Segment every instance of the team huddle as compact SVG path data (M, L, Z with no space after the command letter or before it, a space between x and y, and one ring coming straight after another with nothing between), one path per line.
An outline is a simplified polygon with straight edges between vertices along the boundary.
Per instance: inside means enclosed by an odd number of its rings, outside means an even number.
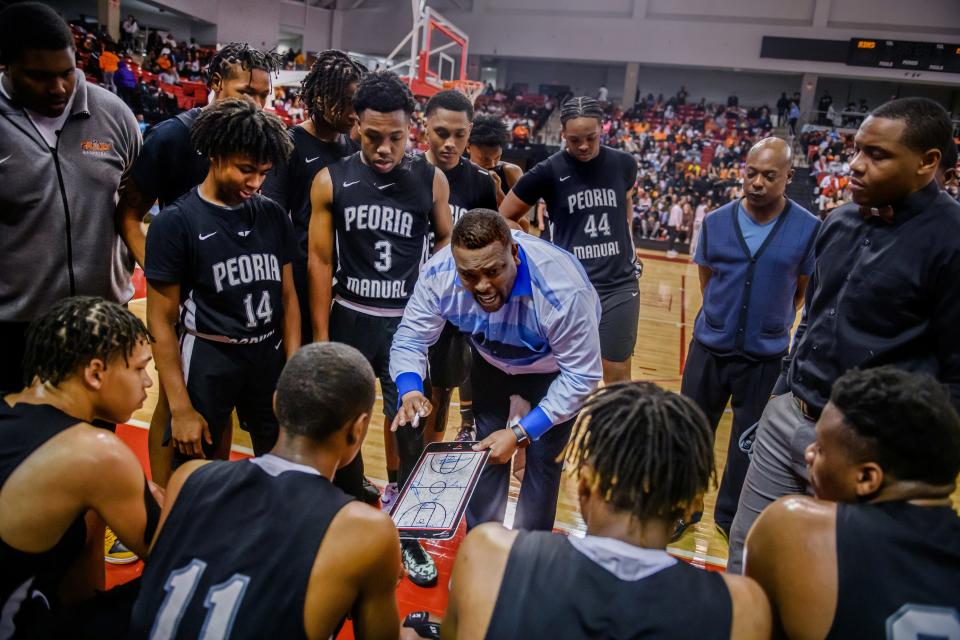
M147 278L146 323L115 300L77 288L32 319L23 338L22 383L0 402L0 637L332 638L349 618L357 638L739 638L960 637L960 520L950 505L960 467L959 358L938 328L956 315L960 263L960 205L942 196L935 175L952 140L939 126L946 113L908 99L879 108L860 128L862 198L823 225L784 195L792 151L775 138L759 142L748 157L743 199L708 215L696 257L705 299L680 394L630 379L640 311L640 266L630 232L637 163L632 155L600 145L604 112L596 100L578 96L562 104L563 148L526 172L501 160L508 129L457 91L439 91L424 106L428 149L420 155L407 150L416 99L396 73L369 70L340 50L321 52L301 87L309 119L290 130L263 108L277 64L274 55L232 42L210 64L211 102L155 126L118 186L117 234ZM416 539L401 539L388 513L427 444L443 439L454 389L460 396L459 439L490 454L466 510L467 535L458 549L443 619L416 612L401 622L396 595L398 577L429 588L439 581L435 561ZM882 285L897 265L870 262L887 274L840 273L847 227L868 228L865 244L892 251L931 214L935 209L942 238L926 260L911 318L918 333L888 354L862 335L871 332L889 341L908 331L889 314L881 327L855 316L857 342L828 348L825 324L845 312L847 282ZM753 458L731 445L717 508L717 523L730 538L732 572L710 573L676 560L665 547L698 517L715 477L714 433L731 394L734 399L734 442L760 420ZM24 128L39 120L27 101L38 64L73 46L67 26L46 7L27 3L0 16L26 31L42 17L55 33L40 46L1 43L2 116ZM153 359L161 390L149 431L150 483L134 453L112 432L145 401ZM585 538L552 533L563 469L575 478ZM389 479L383 494L367 480L360 445L382 435ZM109 562L145 561L142 577L106 592L103 587L104 530ZM519 456L525 461L513 530L503 526L512 468ZM708 315L745 290L743 313L731 311L731 343ZM229 463L235 417L250 437L255 457ZM529 234L529 214L542 200L550 214L551 242ZM772 311L760 327L745 313L753 286ZM792 468L794 486L773 487L777 463ZM832 377L816 359L842 348ZM379 382L384 418L369 434ZM765 397L751 410L739 400L747 387ZM800 307L804 318L791 352L789 330ZM713 381L722 390L722 402L698 391ZM141 222L155 201L161 206L144 233ZM724 232L736 250L725 255Z

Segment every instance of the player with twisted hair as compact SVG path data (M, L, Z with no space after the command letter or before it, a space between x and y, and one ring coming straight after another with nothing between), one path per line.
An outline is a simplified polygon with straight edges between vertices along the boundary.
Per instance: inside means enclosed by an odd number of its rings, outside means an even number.
M300 346L300 317L290 264L296 248L291 221L273 201L257 193L272 164L285 162L292 147L282 121L247 100L226 100L203 111L192 128L192 140L198 152L209 158L210 169L203 183L162 211L151 225L146 247L147 319L156 338L157 369L169 401L172 419L164 439L172 442L180 461L192 457L227 457L232 427L230 412L236 408L241 428L250 432L253 448L259 454L269 450L277 438L277 424L272 408L272 394L285 358Z
M454 567L447 615L440 629L442 637L618 638L633 637L710 638L768 638L771 626L770 607L761 589L751 580L699 570L667 554L665 548L678 519L696 511L714 478L713 435L701 411L688 399L643 381L608 385L595 392L584 405L563 458L576 477L580 508L587 526L585 539L548 532L508 530L499 524L487 523L472 530L461 547ZM692 616L699 621L694 627L688 623Z
M145 370L151 358L151 337L143 323L120 305L95 297L73 297L61 301L32 323L27 331L24 364L26 388L0 399L0 609L0 636L14 628L18 637L119 637L124 629L88 628L89 619L72 617L79 611L70 607L83 601L84 611L111 611L110 618L124 626L124 608L129 609L137 591L122 587L106 595L96 593L104 587L103 541L105 521L129 549L144 556L159 520L160 508L132 451L111 431L94 426L93 422L123 423L142 405L152 381Z
M300 304L302 338L304 343L312 341L311 317L308 303L307 262L308 233L311 210L310 194L313 181L317 174L329 165L358 151L359 147L349 136L357 121L352 102L359 82L367 72L367 68L344 52L330 49L319 53L315 62L301 84L301 97L309 117L306 121L292 128L288 132L294 148L288 163L273 167L264 184L262 192L285 209L292 220L298 243L298 252L293 262L293 274Z
M251 47L246 43L232 42L221 48L210 61L207 72L208 86L214 86L218 80L223 80L235 73L234 65L239 65L242 70L248 72L251 78L254 70L263 70L270 74L276 73L281 67L280 57L273 51L264 52Z

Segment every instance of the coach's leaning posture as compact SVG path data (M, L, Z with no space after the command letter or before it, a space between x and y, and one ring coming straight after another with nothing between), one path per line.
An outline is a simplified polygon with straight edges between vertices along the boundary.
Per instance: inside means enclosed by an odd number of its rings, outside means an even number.
M779 138L766 138L755 145L748 153L743 182L744 197L715 210L704 219L694 261L698 264L703 305L696 319L693 338L683 374L681 392L695 401L704 412L715 432L727 404L732 398L733 420L725 468L715 510L715 522L725 533L729 533L749 459L737 444L745 430L758 421L780 371L780 363L789 346L790 331L814 266L813 243L820 223L815 216L785 196L785 189L793 175L790 146Z
M447 320L468 336L473 352L471 375L477 392L473 407L480 448L492 450L467 512L468 526L504 519L509 483L509 462L518 448L527 447L525 473L517 507L515 528L549 530L553 528L561 471L557 458L566 445L574 419L584 400L596 387L602 376L598 323L600 315L599 299L582 267L571 254L534 237L518 232L512 235L505 219L492 210L475 209L461 217L454 229L450 246L442 249L425 265L394 338L390 356L390 374L396 381L402 403L393 426L404 430L417 413L424 418L433 409L423 392L429 346L437 341ZM535 407L515 425L508 425L511 394L520 396Z

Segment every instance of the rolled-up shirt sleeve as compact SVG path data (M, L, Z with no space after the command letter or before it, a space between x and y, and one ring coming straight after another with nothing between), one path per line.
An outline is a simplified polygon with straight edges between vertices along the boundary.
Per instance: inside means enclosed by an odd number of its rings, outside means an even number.
M433 290L431 278L422 278L417 282L413 293L405 308L401 322L394 336L390 353L390 375L397 385L399 401L407 392L416 391L423 392L423 381L427 373L428 349L438 340L446 321L440 314L438 293Z
M559 367L560 372L549 387L546 395L537 407L521 420L520 424L532 440L536 440L555 424L566 421L577 414L588 396L596 389L602 377L599 332L600 306L598 297L592 287L586 286L575 291L549 316L544 319L546 335Z

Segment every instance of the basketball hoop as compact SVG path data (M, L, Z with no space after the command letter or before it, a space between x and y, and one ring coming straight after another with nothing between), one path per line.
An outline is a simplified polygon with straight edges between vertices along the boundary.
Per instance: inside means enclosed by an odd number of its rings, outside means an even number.
M482 95L485 89L484 83L478 81L468 80L456 80L452 81L443 82L443 87L445 90L452 89L459 91L464 94L470 99L471 103L475 103L477 99Z

